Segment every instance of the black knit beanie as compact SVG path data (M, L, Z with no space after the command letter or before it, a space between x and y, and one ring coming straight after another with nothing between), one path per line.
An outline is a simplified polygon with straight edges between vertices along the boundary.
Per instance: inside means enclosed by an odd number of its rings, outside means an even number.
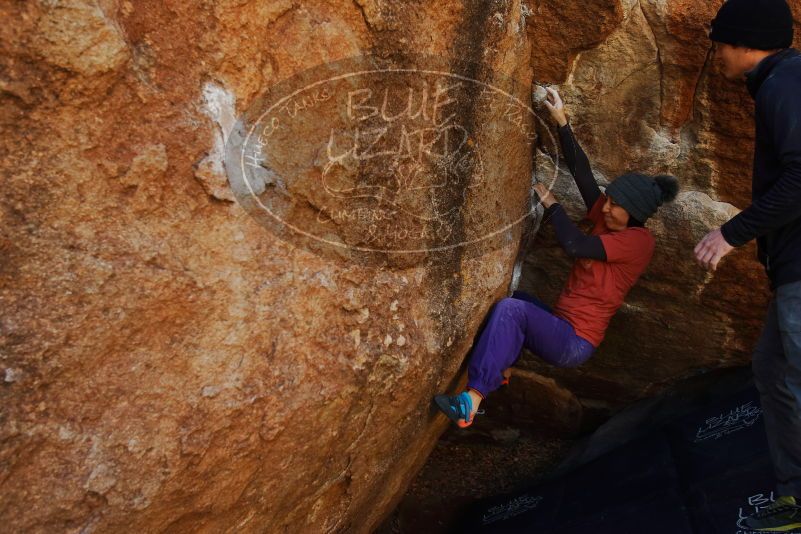
M790 8L785 0L729 0L724 3L711 23L712 28L709 36L712 41L762 50L770 50L791 47L793 39L793 18Z
M655 213L658 208L665 202L669 202L675 199L679 189L678 182L675 177L663 175L652 177L637 173L626 173L614 180L606 189L606 194L627 211L631 217L643 223Z

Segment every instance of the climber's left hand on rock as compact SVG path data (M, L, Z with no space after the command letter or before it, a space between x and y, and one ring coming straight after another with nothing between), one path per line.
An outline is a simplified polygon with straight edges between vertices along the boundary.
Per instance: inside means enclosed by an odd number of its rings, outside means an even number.
M533 187L535 191L539 197L541 202L545 208L549 208L552 205L557 202L557 201L553 194L549 191L545 185L541 183L536 183Z
M568 121L563 101L557 91L550 87L546 88L547 95L544 103L554 121L561 127L566 125Z

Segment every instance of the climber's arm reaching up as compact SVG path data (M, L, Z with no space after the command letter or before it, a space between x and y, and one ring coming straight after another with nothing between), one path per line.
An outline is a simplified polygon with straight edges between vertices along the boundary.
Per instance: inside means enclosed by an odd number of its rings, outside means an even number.
M557 91L551 88L547 88L548 95L545 101L545 105L558 125L558 132L563 155L566 163L575 180L588 211L590 211L602 193L593 176L588 158L576 139L568 122L563 102Z
M546 210L546 218L551 221L556 233L557 240L570 257L577 258L587 258L606 261L607 257L603 242L599 236L585 235L571 220L550 191L542 184L536 184L534 188Z

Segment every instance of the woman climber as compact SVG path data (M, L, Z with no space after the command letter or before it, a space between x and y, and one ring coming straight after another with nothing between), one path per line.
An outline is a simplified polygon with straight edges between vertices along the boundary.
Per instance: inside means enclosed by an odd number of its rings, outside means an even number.
M576 367L590 358L603 339L609 321L620 306L629 290L649 265L655 246L655 238L643 224L663 203L674 200L678 192L678 183L675 177L663 175L652 177L639 173L627 173L618 177L602 192L594 179L588 159L574 137L560 95L549 87L545 104L558 126L558 133L565 160L589 212L585 217L595 224L589 235L585 235L571 220L551 192L542 184L535 185L535 190L545 208L544 220L551 221L560 245L574 261L568 280L553 309L533 297L505 298L493 306L486 325L473 349L469 362L467 390L455 396L439 395L433 397L437 407L461 428L471 424L481 402L490 393L508 381L510 367L516 363L523 346L552 365L560 367Z

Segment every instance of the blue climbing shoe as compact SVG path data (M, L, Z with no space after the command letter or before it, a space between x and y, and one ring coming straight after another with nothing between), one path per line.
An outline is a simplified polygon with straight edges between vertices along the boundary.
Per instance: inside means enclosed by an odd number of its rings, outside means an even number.
M471 425L473 421L471 416L472 410L472 400L469 394L465 391L456 396L441 395L437 395L433 398L437 406L446 416L457 424L461 428L465 428ZM476 414L483 414L483 411L477 411Z

